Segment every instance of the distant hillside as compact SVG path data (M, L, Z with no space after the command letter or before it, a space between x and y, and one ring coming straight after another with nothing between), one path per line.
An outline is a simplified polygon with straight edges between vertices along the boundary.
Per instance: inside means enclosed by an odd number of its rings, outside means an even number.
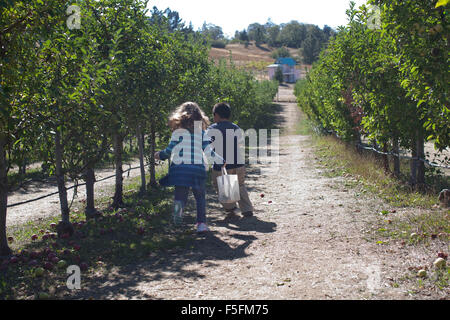
M216 61L224 58L229 60L230 54L235 65L256 73L259 78L263 79L267 78L266 71L267 66L275 62L275 60L271 55L277 49L268 46L267 44L263 44L258 47L252 41L246 49L244 44L235 43L229 44L224 48L211 48L210 54L210 58ZM295 58L298 54L298 49L288 48L291 54L291 56ZM307 67L309 71L311 65L298 65L297 68L303 70Z

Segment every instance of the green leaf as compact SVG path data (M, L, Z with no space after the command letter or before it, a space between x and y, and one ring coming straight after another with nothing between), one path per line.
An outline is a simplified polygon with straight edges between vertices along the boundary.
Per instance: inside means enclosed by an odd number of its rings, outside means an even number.
M421 107L419 106L426 102L426 100L420 100L417 105L417 107Z
M439 8L438 7L447 5L450 1L450 0L439 0L436 5L435 8Z

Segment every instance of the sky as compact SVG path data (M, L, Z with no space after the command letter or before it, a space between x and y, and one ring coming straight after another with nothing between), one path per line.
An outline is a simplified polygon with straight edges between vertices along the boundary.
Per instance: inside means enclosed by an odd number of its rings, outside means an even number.
M325 25L336 28L347 23L346 11L349 7L350 0L232 0L150 0L148 4L149 10L155 6L160 10L165 10L168 6L171 10L176 11L180 14L180 17L188 26L191 21L196 31L202 26L204 22L213 24L221 27L225 35L229 37L233 37L236 30L242 31L247 28L249 24L257 22L264 25L270 18L273 23L278 24L285 23L295 20L301 23L315 24L321 28ZM366 0L353 0L357 7L366 3Z

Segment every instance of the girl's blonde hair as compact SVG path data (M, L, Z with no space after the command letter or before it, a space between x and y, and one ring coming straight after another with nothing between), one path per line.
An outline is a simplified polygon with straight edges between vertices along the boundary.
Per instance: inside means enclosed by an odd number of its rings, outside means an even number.
M197 103L193 102L186 102L181 105L173 112L169 118L169 125L172 130L183 128L192 131L194 130L194 121L202 121L202 129L205 130L209 125L209 119L198 105Z

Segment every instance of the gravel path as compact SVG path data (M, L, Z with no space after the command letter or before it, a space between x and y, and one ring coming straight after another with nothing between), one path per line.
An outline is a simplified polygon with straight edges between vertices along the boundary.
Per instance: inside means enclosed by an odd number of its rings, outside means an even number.
M346 178L327 178L322 173L323 169L315 161L309 136L294 135L300 111L294 103L281 103L282 110L280 115L284 129L280 139L280 169L278 173L261 175L262 164L248 167L248 188L256 209L254 217L225 220L223 212L218 205L216 195L210 190L208 194L208 220L212 232L203 237L197 237L189 248L160 253L150 257L144 263L117 267L113 273L98 275L72 298L124 299L349 299L438 299L447 297L448 291L423 290L417 293L411 293L418 279L403 280L409 267L431 263L437 250L448 251L448 243L436 241L428 248L403 246L393 241L387 245L380 245L370 239L370 225L379 220L379 211L392 209L376 197L357 195L355 191L342 185ZM292 98L292 90L283 87L280 92L280 101L283 95ZM410 208L397 209L398 214L419 210Z

